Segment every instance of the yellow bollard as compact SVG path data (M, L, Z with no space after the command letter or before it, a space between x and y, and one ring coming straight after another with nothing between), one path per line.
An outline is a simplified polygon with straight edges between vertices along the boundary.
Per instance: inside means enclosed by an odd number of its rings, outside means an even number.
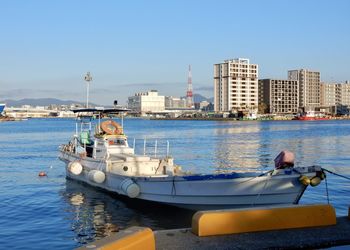
M192 219L192 232L199 236L206 236L239 233L250 232L274 230L285 229L309 227L324 226L332 225L336 224L336 217L334 208L330 205L291 205L287 206L265 207L246 209L216 210L217 211L200 211L195 214Z
M138 249L147 250L155 250L155 238L153 232L150 228L138 227L131 227L113 235L91 243L77 249L78 250L89 250L93 249L97 250L112 250L116 249L121 250L140 250Z

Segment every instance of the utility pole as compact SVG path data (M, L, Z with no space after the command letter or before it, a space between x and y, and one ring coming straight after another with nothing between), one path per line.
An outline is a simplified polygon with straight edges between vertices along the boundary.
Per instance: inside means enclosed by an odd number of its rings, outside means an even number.
M92 75L91 77L90 72L87 72L87 73L84 78L84 79L87 83L87 95L86 104L86 108L90 107L88 106L89 104L88 105L89 99L89 85L92 80Z

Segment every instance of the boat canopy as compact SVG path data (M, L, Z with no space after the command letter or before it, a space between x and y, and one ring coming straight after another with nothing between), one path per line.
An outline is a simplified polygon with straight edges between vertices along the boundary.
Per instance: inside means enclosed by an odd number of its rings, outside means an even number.
M88 108L74 109L70 110L75 113L86 113L103 114L115 114L122 113L130 111L129 109L123 108L122 107L118 108L111 108L97 107L95 108Z

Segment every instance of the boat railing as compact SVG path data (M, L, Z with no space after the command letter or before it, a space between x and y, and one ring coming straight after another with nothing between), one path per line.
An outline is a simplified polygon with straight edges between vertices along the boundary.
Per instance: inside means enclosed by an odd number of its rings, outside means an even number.
M130 145L130 141L129 140L129 145L134 149L135 153L135 154L146 155L156 157L169 157L170 155L170 144L168 140L148 139L147 138L143 139L138 139L134 138L132 142L132 145Z

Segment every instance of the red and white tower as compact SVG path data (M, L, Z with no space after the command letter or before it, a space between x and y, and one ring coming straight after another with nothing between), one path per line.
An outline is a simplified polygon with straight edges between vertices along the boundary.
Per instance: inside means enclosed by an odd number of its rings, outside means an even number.
M188 83L188 85L186 97L186 103L188 108L193 108L194 106L193 97L192 84L192 80L191 65L189 65Z

